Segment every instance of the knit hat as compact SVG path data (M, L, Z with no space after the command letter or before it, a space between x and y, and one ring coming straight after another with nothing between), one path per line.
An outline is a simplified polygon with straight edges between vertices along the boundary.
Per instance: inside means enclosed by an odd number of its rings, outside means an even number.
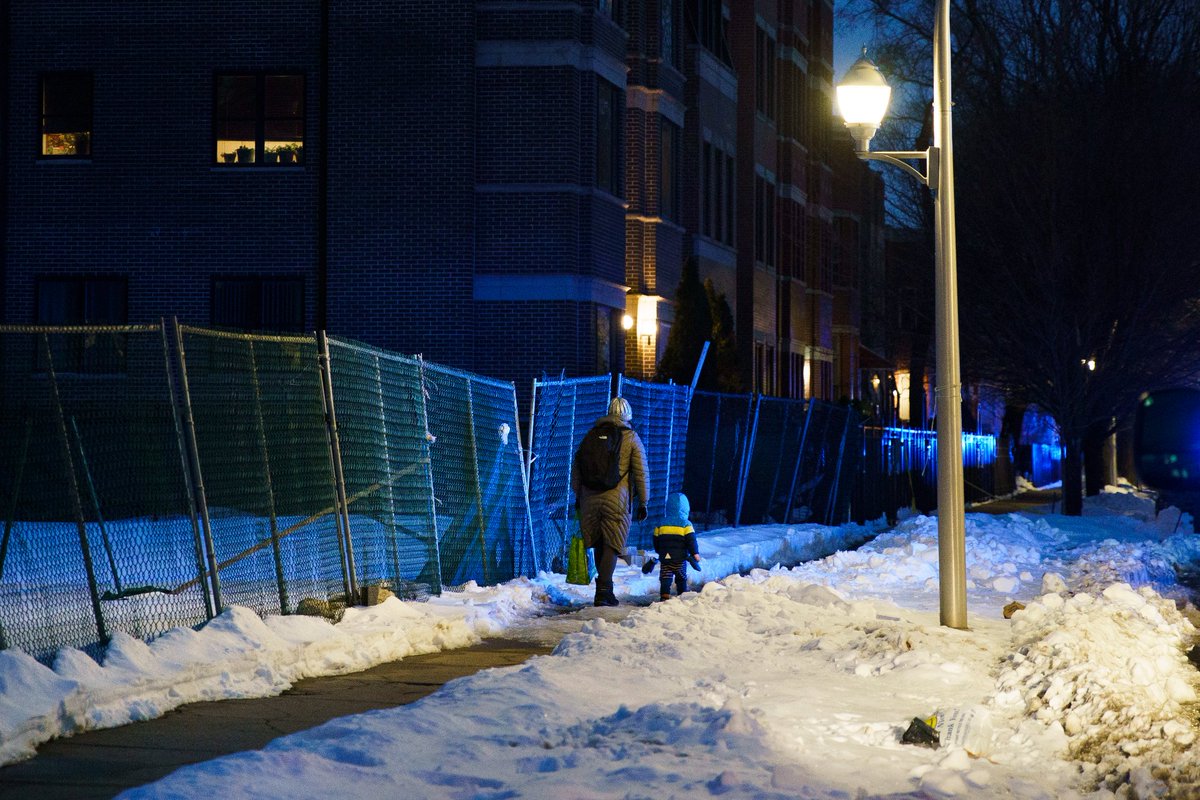
M631 405L624 397L616 397L610 403L608 409L608 415L617 417L626 422L631 421L633 414Z

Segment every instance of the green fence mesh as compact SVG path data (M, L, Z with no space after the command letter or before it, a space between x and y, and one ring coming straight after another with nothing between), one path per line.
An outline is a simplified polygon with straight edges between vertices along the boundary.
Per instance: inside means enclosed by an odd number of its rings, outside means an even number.
M732 525L738 514L738 501L744 473L743 465L750 447L754 407L754 397L746 395L730 395L698 391L692 396L686 455L684 490L691 502L695 522L706 528Z
M420 597L471 582L494 584L543 570L565 571L569 540L576 527L569 481L573 451L610 401L611 376L535 382L530 458L523 452L514 386L339 338L231 333L179 325L68 328L0 327L0 647L18 647L48 663L63 645L97 654L117 630L145 639L176 626L195 626L233 603L264 613L314 613L336 618L364 587L385 586L403 597ZM859 445L846 409L825 404L688 392L688 388L618 377L619 392L630 400L649 461L649 520L631 530L629 545L646 549L669 492L686 488L699 521L841 520Z
M665 512L666 501L671 492L682 491L688 426L688 410L689 388L681 385L642 382L622 375L618 380L618 394L630 401L634 414L631 426L639 435L645 448L647 458L649 499L647 520L632 526L626 545L640 549L652 549L653 527Z
M46 661L61 647L72 646L96 656L109 637L119 631L146 638L177 626L198 624L208 616L198 560L198 529L191 515L179 446L162 330L157 325L98 328L0 328L3 357L0 399L0 647L15 647ZM192 581L191 585L173 593L166 591Z
M330 362L357 580L359 586L384 585L401 597L417 597L440 591L442 581L434 516L432 476L425 402L421 379L422 363L418 360L349 341L329 338Z
M607 376L535 381L529 469L530 501L537 550L542 554L542 568L561 573L566 573L569 541L579 527L573 510L574 496L569 485L574 452L593 423L606 412L610 397L611 378Z
M471 580L484 585L498 583L520 575L535 576L540 561L535 552L526 487L524 455L519 432L515 386L425 362L423 375L432 459L442 584L457 587Z
M345 602L346 581L337 521L336 495L322 399L322 383L314 338L234 334L182 326L180 331L181 351L214 552L222 604L244 605L262 613L290 613Z

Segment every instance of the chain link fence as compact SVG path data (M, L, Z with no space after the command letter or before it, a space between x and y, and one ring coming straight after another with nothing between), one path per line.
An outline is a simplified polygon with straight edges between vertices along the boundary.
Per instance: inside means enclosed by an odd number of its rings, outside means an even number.
M574 513L574 496L570 485L571 469L574 452L594 421L605 414L611 398L611 377L606 375L597 377L534 381L529 454L529 503L532 515L536 549L541 555L540 568L561 573L566 572L570 539L579 529Z
M0 648L17 647L47 662L64 645L97 655L117 630L146 639L174 627L198 625L232 603L262 614L304 613L335 617L377 585L409 598L472 582L497 583L537 572L539 555L532 535L514 386L347 341L317 336L248 335L177 325L112 327L0 327L0 502L4 515L0 546Z
M850 517L849 505L858 463L856 456L860 427L852 409L815 400L805 401L759 396L696 392L692 399L684 489L697 512L696 519L705 527L745 524L815 522L837 525Z
M645 549L670 492L687 491L698 527L783 522L860 522L932 495L936 443L931 432L862 429L852 409L827 403L702 392L616 376L535 381L529 456L523 451L514 386L321 333L312 336L245 334L163 324L113 327L0 327L0 648L19 648L46 662L64 645L97 655L116 631L147 639L176 626L196 626L234 603L264 614L309 613L334 618L381 587L414 599L469 583L494 584L544 570L565 572L570 537L576 532L569 472L575 449L595 420L605 414L615 386L634 408L633 427L645 443L649 470L649 520L632 528L629 546ZM994 489L995 440L966 436L963 442L969 493Z
M924 513L932 513L937 505L937 435L935 431L895 428L868 427L864 429L860 451L861 468L853 503L855 521L861 522L885 516L893 521L899 508L907 508ZM1003 470L1011 470L1010 462L997 460L996 438L990 435L962 434L965 502L976 502L994 497L998 488L1010 489L1011 479Z
M117 631L146 639L174 627L196 625L212 614L212 598L205 593L199 527L193 513L181 455L177 410L173 404L167 347L161 326L4 328L0 326L0 514L0 648L17 648L43 659L67 645L95 655Z
M649 383L618 375L618 395L626 398L631 404L634 415L630 425L639 435L645 448L648 471L648 489L647 521L632 524L626 546L643 550L652 549L654 521L663 518L669 494L682 490L688 426L689 402L689 387L672 384Z

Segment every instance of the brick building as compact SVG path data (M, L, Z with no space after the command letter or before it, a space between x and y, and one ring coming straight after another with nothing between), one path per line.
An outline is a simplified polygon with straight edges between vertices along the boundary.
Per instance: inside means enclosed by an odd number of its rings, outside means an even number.
M771 394L836 398L834 358L858 351L835 337L833 165L830 160L832 20L831 0L568 0L564 2L304 0L86 3L9 0L1 12L0 114L0 323L146 322L173 315L191 324L286 331L320 329L517 382L521 392L541 374L588 375L615 369L652 376L672 319L672 298L684 258L693 254L735 310L740 363L755 389Z

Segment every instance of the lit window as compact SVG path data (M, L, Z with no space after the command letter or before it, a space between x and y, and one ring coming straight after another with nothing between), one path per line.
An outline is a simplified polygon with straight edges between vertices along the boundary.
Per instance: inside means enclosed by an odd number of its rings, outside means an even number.
M304 328L303 278L272 278L251 276L247 277L215 277L212 286L212 324L217 327L245 330L284 332L301 332Z
M127 280L123 277L91 277L66 276L36 279L36 322L40 325L123 325L127 323ZM126 334L117 332L90 332L85 334L49 334L49 340L55 372L98 373L116 373L125 371ZM48 366L43 349L39 346L36 361L38 370L45 371Z
M87 72L59 72L42 74L41 79L41 155L45 157L87 158L91 156L91 145L93 102L93 76Z
M296 166L304 163L305 103L305 83L303 74L220 74L216 79L214 112L215 140L214 158L216 163L233 166Z

